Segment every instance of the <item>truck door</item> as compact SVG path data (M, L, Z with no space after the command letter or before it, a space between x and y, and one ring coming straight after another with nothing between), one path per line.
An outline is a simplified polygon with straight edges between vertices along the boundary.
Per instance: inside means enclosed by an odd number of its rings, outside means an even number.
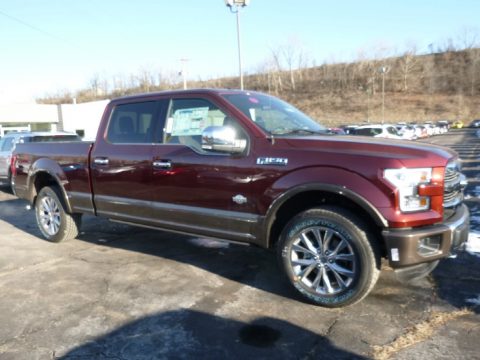
M201 136L204 129L209 126L219 126L228 125L234 127L238 136L248 140L246 131L211 99L199 96L172 98L165 123L158 136L159 144L153 148L153 181L152 188L155 200L153 211L158 226L175 230L219 237L242 241L249 241L253 240L252 227L258 220L258 216L254 214L254 202L251 198L251 171L254 167L254 161L247 151L241 154L234 155L203 150L201 144Z
M154 198L155 185L152 178L152 164L153 136L159 117L165 116L167 101L145 101L141 102L130 100L130 102L116 104L111 113L103 138L98 137L91 155L90 165L92 170L92 181L96 213L109 218L150 225L152 216L151 205Z

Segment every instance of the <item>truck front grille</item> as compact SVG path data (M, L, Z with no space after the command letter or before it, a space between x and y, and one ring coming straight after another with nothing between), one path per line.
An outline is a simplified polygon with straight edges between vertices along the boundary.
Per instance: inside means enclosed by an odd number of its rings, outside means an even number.
M445 172L444 197L444 208L452 208L463 202L464 197L463 192L466 185L466 179L464 175L460 172L460 167L458 162L450 162L447 166Z

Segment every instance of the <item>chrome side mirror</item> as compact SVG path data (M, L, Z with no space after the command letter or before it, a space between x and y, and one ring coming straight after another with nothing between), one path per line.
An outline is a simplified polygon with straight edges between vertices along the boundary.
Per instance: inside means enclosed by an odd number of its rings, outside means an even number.
M246 149L247 143L246 139L238 139L236 130L229 126L208 126L202 133L202 149L206 150L230 153L236 154L241 153Z

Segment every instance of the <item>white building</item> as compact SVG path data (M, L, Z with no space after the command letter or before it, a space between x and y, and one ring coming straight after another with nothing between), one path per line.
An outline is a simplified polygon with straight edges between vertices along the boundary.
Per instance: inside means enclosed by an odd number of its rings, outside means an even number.
M100 101L78 104L46 105L44 104L10 104L8 105L0 104L0 136L3 136L6 132L13 131L50 131L61 130L78 133L86 140L93 140L95 138L100 121L106 105L108 104L109 100Z

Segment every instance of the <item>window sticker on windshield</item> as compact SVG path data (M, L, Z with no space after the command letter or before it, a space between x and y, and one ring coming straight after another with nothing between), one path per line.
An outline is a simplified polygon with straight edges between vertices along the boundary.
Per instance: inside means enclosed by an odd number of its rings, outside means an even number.
M249 97L249 101L252 103L258 104L259 103L260 103L258 99L251 97Z
M179 109L174 112L173 117L173 122L171 132L172 136L180 136L201 135L202 129L206 126L206 122L208 117L208 107L198 107L200 108Z

